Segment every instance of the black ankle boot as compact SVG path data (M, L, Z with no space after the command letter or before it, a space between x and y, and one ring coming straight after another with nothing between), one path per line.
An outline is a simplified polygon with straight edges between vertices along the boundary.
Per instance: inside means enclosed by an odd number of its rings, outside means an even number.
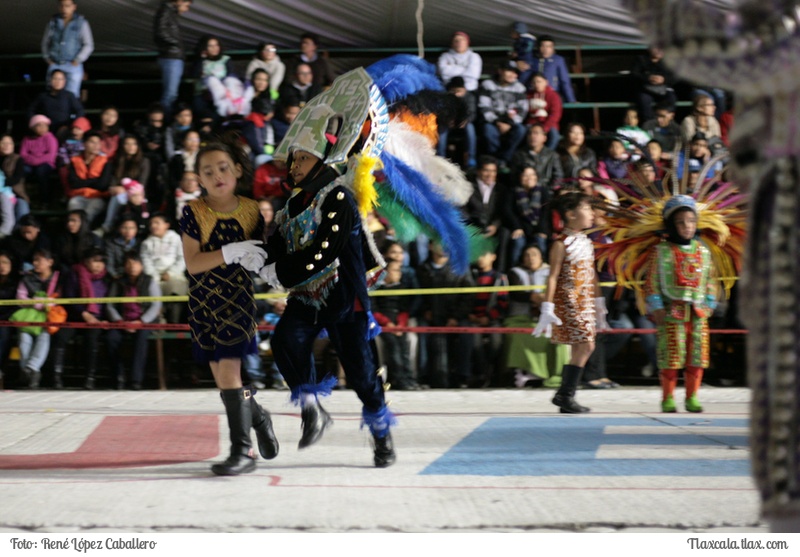
M40 385L41 375L39 371L36 371L26 367L25 373L27 374L29 382L29 388L32 390L38 390Z
M374 454L374 462L376 467L381 468L388 467L395 463L396 459L391 433L388 431L384 437L378 437L373 434Z
M221 390L221 396L226 410L231 442L230 455L224 462L212 465L211 470L215 475L229 476L252 472L255 468L255 461L252 455L252 445L250 437L250 430L252 426L251 394L247 388Z
M268 460L273 459L278 455L279 449L279 443L275 435L270 414L253 399L251 402L252 420L252 426L256 433L257 441L259 452L264 459Z
M553 398L552 403L560 408L560 412L573 414L590 412L589 408L582 406L575 401L574 396L584 368L568 364L563 366L562 377L562 384Z
M301 412L303 433L298 445L299 450L315 444L322 436L325 430L333 421L330 416L316 400L314 403L303 407Z

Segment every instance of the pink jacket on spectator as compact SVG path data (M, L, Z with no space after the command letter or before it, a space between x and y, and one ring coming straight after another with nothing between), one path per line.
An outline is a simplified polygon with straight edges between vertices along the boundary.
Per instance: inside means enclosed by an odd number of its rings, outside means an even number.
M25 164L29 166L38 166L43 164L47 164L55 168L58 151L58 142L55 136L50 132L44 135L35 137L27 136L23 138L20 149L20 156Z

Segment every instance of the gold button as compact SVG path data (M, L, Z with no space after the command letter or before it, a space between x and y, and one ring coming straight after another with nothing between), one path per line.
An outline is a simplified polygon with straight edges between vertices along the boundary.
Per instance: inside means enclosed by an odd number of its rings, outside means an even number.
M329 247L329 242L327 241L323 241L322 244L322 248L325 249Z
M332 219L336 216L336 212L329 212L327 216L328 216L328 218Z
M314 256L315 260L321 260L322 258L322 254L320 253L318 253Z
M308 264L306 267L307 270L312 270L314 269L314 265L312 264Z
M345 195L343 192L339 192L337 195L337 200L341 200L340 201L344 199Z
M339 226L336 224L332 226L332 231L334 232L338 232L339 230Z

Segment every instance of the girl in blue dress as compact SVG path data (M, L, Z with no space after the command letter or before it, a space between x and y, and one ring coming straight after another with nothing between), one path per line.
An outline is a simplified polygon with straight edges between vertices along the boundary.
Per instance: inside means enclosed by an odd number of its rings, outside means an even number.
M180 221L184 256L189 276L189 321L191 332L193 356L199 362L209 364L226 410L231 442L230 456L226 460L211 467L213 473L219 475L235 475L254 471L255 465L250 434L251 426L256 430L260 455L266 459L274 458L278 452L278 443L273 431L269 413L256 403L252 386L243 384L241 373L242 357L257 352L254 289L248 270L257 270L264 264L264 252L257 247L263 231L264 224L256 201L236 195L237 187L252 175L248 157L231 137L203 147L197 155L196 171L206 195L191 202L184 208Z

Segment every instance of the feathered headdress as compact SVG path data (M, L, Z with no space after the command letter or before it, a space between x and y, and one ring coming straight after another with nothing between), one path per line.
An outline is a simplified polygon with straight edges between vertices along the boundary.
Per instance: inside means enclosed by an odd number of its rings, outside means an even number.
M606 202L600 206L606 212L605 223L598 229L613 240L611 244L596 244L597 266L608 264L609 270L615 274L618 286L632 288L636 291L638 307L643 314L645 306L641 287L652 247L665 237L664 211L694 204L698 219L697 236L711 254L714 275L720 280L727 296L741 270L746 224L745 197L732 183L722 182L719 175L704 181L707 172L720 158L714 158L703 168L692 192L686 178L680 182L673 178L671 191L662 192L644 180L638 172L631 172L631 180L616 180L600 179L596 181L614 189L620 200L619 207ZM669 176L664 179L665 184L669 182Z

